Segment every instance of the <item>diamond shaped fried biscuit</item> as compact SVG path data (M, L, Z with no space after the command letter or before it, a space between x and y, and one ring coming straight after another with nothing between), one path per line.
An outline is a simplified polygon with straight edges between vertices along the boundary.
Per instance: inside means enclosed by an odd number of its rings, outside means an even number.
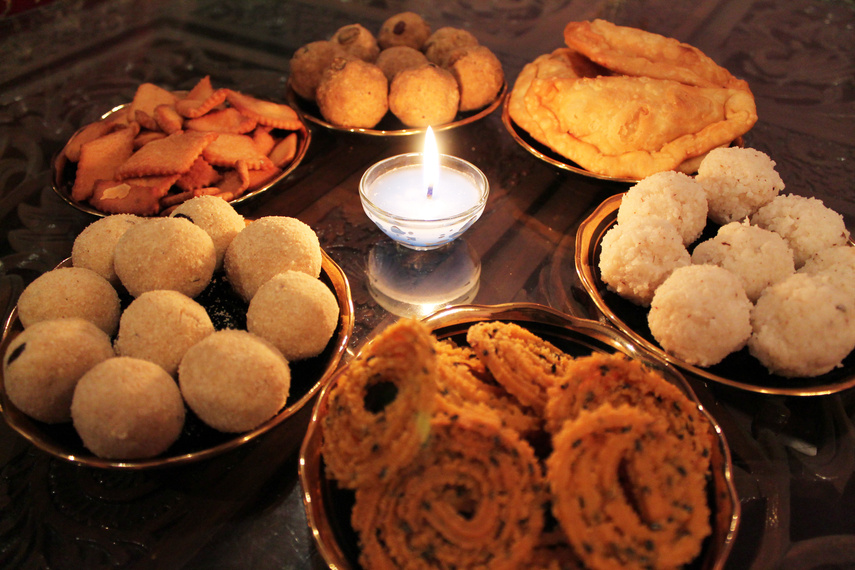
M200 156L194 162L191 168L176 181L176 185L180 188L187 191L210 186L217 182L220 178L221 174L207 162L204 158Z
M145 216L157 214L160 210L160 199L164 196L177 179L178 175L171 176L154 176L128 179L123 181L103 180L97 183L90 201L96 208L108 213L127 213Z
M118 168L132 156L134 139L139 131L138 123L132 123L131 126L112 132L83 144L80 150L80 157L73 187L71 193L73 199L80 201L88 199L92 194L97 180L112 180Z
M211 131L226 133L244 134L252 131L256 128L257 121L244 115L238 110L228 106L227 108L209 112L202 116L194 119L188 119L184 125L188 130Z
M182 130L184 121L183 117L177 112L174 105L158 105L154 111L154 119L159 129L168 134L171 134Z
M229 89L226 96L229 103L245 115L254 119L260 124L286 130L299 130L302 125L296 112L287 105L261 100Z
M171 92L156 85L151 83L142 83L137 89L129 109L130 117L134 118L136 111L141 111L152 117L155 107L162 104L171 104L175 103L177 96Z
M297 146L297 137L296 133L292 133L280 140L268 154L269 157L273 164L281 168L285 166L291 162L296 154Z
M189 97L176 101L175 106L178 113L187 118L197 118L207 113L225 102L228 89L217 89L205 99L193 99Z
M246 135L226 133L220 133L214 141L204 149L203 155L208 162L215 166L233 167L239 159L245 161L249 169L267 169L273 167L272 161L267 156L262 154L258 151L252 138Z
M116 177L120 179L143 176L181 174L187 172L206 147L218 137L218 133L190 131L182 131L170 135L163 139L152 141L141 148L128 158L116 171Z

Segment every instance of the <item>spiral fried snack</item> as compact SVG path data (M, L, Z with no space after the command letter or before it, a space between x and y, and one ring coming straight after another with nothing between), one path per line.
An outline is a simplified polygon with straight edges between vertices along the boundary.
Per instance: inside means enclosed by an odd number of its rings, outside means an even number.
M583 411L576 420L566 422L559 433L553 438L554 449L547 461L547 479L552 491L554 513L585 566L593 570L608 568L676 568L691 561L700 551L703 539L710 533L709 508L706 502L706 472L698 470L686 454L687 445L669 432L667 423L637 408L625 405L615 408L607 403L591 411Z
M429 423L436 399L436 359L433 339L426 327L417 321L401 320L385 329L359 354L331 390L328 413L323 420L323 451L327 472L344 487L352 488L369 483L387 480L415 457L427 439L430 427Z
M359 534L361 547L360 562L364 568L379 569L465 568L469 569L518 570L529 560L544 523L543 507L545 495L541 468L531 447L513 431L503 427L489 416L463 410L457 417L438 416L432 421L430 443L412 465L395 477L377 485L358 488L351 519L353 527Z
M539 413L543 413L547 400L547 389L561 380L566 373L567 365L573 360L555 346L520 326L512 323L492 322L482 322L470 327L467 334L467 341L478 357L501 385L524 405L529 406Z
M708 467L712 440L710 425L697 406L676 386L668 382L657 372L647 367L639 361L627 358L624 354L610 354L594 353L589 356L577 358L569 365L567 380L549 389L549 400L545 409L546 429L552 433L558 433L565 421L577 418L584 410L592 410L606 403L616 407L622 404L628 404L666 420L671 434L689 443L689 447L699 469L704 470Z
M448 339L436 343L439 398L436 412L452 415L460 408L474 408L495 414L504 425L522 434L534 432L542 428L542 419L530 409L523 406L510 394L494 380L490 373L469 347L456 345Z

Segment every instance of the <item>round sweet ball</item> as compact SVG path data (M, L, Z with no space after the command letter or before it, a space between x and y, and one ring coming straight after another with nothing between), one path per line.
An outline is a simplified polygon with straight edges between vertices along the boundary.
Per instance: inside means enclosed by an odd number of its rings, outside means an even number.
M845 245L828 248L820 251L811 256L799 270L799 272L817 276L844 291L851 298L855 302L855 248Z
M407 46L395 46L381 51L375 62L375 63L383 72L390 84L395 76L402 70L420 67L429 62L423 52Z
M447 64L448 56L454 51L459 48L471 47L479 45L479 42L473 34L463 29L452 27L443 27L432 33L425 43L423 49L429 61L435 64L443 67Z
M827 248L847 244L849 237L849 232L841 215L824 205L822 201L816 198L789 194L778 196L760 209L751 218L751 223L775 232L782 236L788 243L793 251L796 268L800 268L811 256Z
M691 177L678 171L664 171L649 176L639 181L629 188L623 197L617 216L618 223L624 223L632 217L639 216L655 215L672 223L680 232L684 245L688 246L697 240L706 226L708 209L706 195L702 187Z
M446 63L446 67L456 79L460 92L459 111L471 111L483 108L496 99L504 83L505 78L501 62L495 54L487 47L479 45L459 48L449 53Z
M72 422L86 448L99 457L113 459L142 459L156 456L167 450L179 437L183 428L185 416L184 403L175 380L160 367L145 360L128 357L115 357L96 365L81 378L75 390L71 405Z
M703 187L707 195L710 219L721 225L734 221L739 221L752 214L759 208L768 203L784 189L785 185L775 168L775 162L767 155L755 149L738 147L724 147L711 150L704 158L698 168L696 179Z
M189 220L177 217L151 219L128 230L118 241L115 252L114 266L120 281L132 296L137 297L147 291L163 289L175 290L193 298L203 291L209 284L217 263L216 249L210 236L201 228Z
M286 271L275 276L260 287L250 303L247 312L247 330L269 341L291 362L315 356L322 352L332 337L338 323L339 307L335 295L323 282L304 273L293 271Z
M290 61L290 68L289 83L293 90L301 97L310 101L316 101L316 93L324 72L337 57L349 57L341 44L330 40L319 40L307 44L301 47L295 52Z
M402 12L387 19L381 26L377 37L378 43L383 50L396 46L406 46L421 51L425 43L431 34L431 27L419 14L412 12Z
M388 82L382 70L374 64L362 60L337 57L325 70L316 93L317 104L323 117L334 125L351 128L371 128L377 125L388 111Z
M26 328L40 321L75 317L90 321L111 337L116 331L120 316L120 303L118 293L105 278L88 269L73 267L61 267L42 274L25 288L18 299L18 316L22 324Z
M244 217L238 213L229 202L217 196L204 195L193 198L182 203L173 210L170 217L187 219L205 231L213 241L216 253L216 268L221 269L226 249L231 241L246 225Z
M752 331L750 319L752 306L738 278L728 270L714 265L692 265L676 269L655 292L648 315L648 323L653 336L663 349L690 364L704 367L716 364L732 353L744 347Z
M73 266L92 270L106 279L114 286L119 285L119 280L115 273L114 266L114 253L117 242L126 231L134 225L146 221L146 218L130 214L117 214L101 218L90 224L78 235L73 244L71 258Z
M26 329L11 341L4 356L3 373L6 392L11 402L23 412L29 416L46 423L58 423L72 420L70 408L75 386L81 377L96 364L114 356L110 338L100 329L90 322L82 319L69 318L39 322Z
M405 125L411 127L423 127L448 123L453 121L458 112L460 97L459 87L453 75L448 71L433 64L429 63L417 68L404 70L397 74L391 82L389 93L389 110Z
M265 216L251 223L236 236L227 250L224 262L226 275L235 291L248 302L252 299L259 287L275 275L288 270L300 271L315 278L320 276L322 260L322 255L318 237L310 226L295 218L280 216Z
M748 345L750 353L763 363L771 373L787 377L813 377L832 371L855 347L855 310L851 299L843 291L811 275L796 273L787 279L768 288L758 300L752 315L753 333Z
M290 388L290 368L287 360L269 343L247 331L226 329L214 333L192 347L186 353L179 367L179 386L187 404L203 422L215 429L223 432L236 433L251 430L271 418L285 406Z
M602 279L610 290L640 306L649 306L656 288L677 268L691 264L690 255L683 243L680 234L672 224L661 218L652 216L639 216L611 228L602 238L599 265Z
M114 347L118 355L138 358L150 361L160 366L169 374L175 376L181 359L186 351L193 345L214 332L214 326L204 307L185 295L176 291L166 290L147 291L138 297L123 311Z
M341 27L336 31L331 39L341 45L347 53L359 59L369 62L374 62L379 54L380 50L377 40L370 31L360 24L355 23Z
M785 240L776 233L746 223L732 222L719 228L716 236L697 245L692 253L692 264L711 264L720 266L734 273L741 281L749 299L754 303L767 287L784 279L795 272L792 251Z

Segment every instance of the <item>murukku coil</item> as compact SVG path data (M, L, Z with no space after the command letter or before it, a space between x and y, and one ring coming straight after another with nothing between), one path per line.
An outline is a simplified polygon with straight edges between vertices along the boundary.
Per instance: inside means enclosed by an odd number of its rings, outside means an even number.
M342 487L351 488L388 479L413 459L427 440L430 420L436 401L436 360L433 337L424 325L414 320L400 320L381 332L353 361L331 389L327 414L323 419L323 454L327 471Z
M467 340L469 344L493 375L495 379L523 404L532 408L539 413L543 413L547 400L547 389L563 377L567 365L573 359L550 343L524 328L513 323L497 322L485 322L472 325L467 332Z
M698 468L705 470L709 465L712 436L708 420L704 417L697 404L693 402L676 386L667 381L659 372L644 365L641 361L631 359L620 353L614 354L594 353L588 356L578 357L569 365L565 379L548 390L549 399L545 409L546 430L556 434L566 420L577 418L584 410L591 410L607 402L616 407L622 404L636 406L653 415L665 418L673 435L690 443L690 451L696 458Z
M541 430L543 422L539 415L532 410L520 404L517 399L496 382L492 375L469 347L457 345L447 339L437 342L437 385L439 392L438 413L454 414L458 408L476 408L494 413L504 425L522 434L528 434Z
M543 527L545 494L541 467L530 446L513 431L486 415L478 415L464 410L457 417L436 416L432 422L430 442L410 467L383 483L357 489L351 521L360 538L360 563L365 569L420 569L455 568L503 570L519 570L528 561Z
M635 407L605 404L591 411L582 411L575 420L566 422L553 440L553 452L547 460L547 478L553 495L553 511L583 563L592 570L611 568L646 569L678 568L694 559L700 551L703 539L710 533L710 512L706 500L706 473L697 469L685 452L687 445L669 432L667 422Z

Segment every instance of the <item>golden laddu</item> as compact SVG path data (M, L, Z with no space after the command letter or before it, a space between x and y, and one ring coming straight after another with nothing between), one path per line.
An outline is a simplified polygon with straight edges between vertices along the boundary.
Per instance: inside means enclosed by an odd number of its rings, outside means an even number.
M754 99L746 82L735 77L696 48L671 38L629 27L618 26L602 20L571 22L565 28L564 37L567 47L542 55L524 67L515 83L509 103L509 113L514 122L539 142L591 172L612 177L639 179L663 170L695 171L702 157L711 149L727 145L748 131L758 119Z

